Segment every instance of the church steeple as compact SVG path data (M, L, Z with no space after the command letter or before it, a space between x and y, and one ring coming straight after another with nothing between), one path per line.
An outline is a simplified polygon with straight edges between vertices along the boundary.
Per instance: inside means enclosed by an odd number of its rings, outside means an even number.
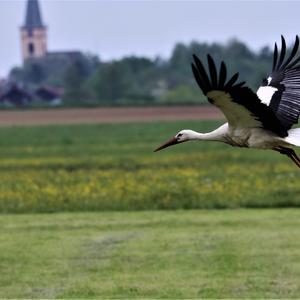
M27 5L25 21L24 25L21 27L21 31L22 51L24 61L30 58L36 58L41 57L45 55L47 51L47 37L46 26L43 24L39 6L38 0L27 0Z
M27 8L25 22L23 27L28 29L39 28L44 28L44 25L43 25L41 16L39 8L39 4L37 0L28 0L27 4Z

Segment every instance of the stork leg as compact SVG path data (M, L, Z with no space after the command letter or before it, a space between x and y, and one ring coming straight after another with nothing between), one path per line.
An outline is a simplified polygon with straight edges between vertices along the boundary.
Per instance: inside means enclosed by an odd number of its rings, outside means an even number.
M278 147L274 148L274 150L282 154L287 155L300 169L300 159L297 155L293 149L284 147Z

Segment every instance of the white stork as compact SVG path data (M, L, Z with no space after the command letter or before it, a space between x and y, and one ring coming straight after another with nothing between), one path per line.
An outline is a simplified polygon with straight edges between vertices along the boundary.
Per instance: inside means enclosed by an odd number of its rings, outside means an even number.
M237 83L238 73L235 74L226 82L227 73L225 64L221 61L219 75L214 62L210 55L207 55L208 67L208 73L205 69L203 65L197 56L193 55L194 61L192 68L195 79L203 93L207 96L209 102L213 104L221 110L225 116L228 122L211 132L207 133L201 133L190 130L183 130L178 133L168 141L154 151L158 151L172 145L192 140L205 140L222 142L233 146L263 149L270 149L288 156L300 168L300 159L291 147L296 146L300 146L300 128L291 129L292 126L297 123L300 112L300 55L297 55L299 46L299 37L297 36L292 50L290 54L286 56L286 45L284 37L281 35L281 50L279 54L276 43L274 50L272 71L268 78L263 80L256 94L249 88L244 86L245 82Z

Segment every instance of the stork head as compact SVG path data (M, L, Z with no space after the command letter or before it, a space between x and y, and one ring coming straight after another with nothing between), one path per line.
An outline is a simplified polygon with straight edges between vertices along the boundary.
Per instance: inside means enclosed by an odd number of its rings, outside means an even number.
M193 139L193 131L191 130L180 130L182 131L178 132L175 136L170 139L154 150L154 152L156 152L168 147L174 145L188 141Z

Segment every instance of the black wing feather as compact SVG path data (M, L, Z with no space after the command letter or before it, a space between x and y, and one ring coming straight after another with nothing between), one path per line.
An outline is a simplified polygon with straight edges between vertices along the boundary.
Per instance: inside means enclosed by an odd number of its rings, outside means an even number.
M199 86L205 95L206 94L205 90L206 91L208 90L208 86L205 85L204 80L200 77L200 73L195 65L193 63L191 64L194 77Z
M287 66L288 67L285 67L290 69L297 66L297 65L300 61L300 57L299 57L296 59Z
M218 80L216 67L214 62L211 56L208 53L207 57L208 65L210 73L212 86L217 86L218 84Z
M299 39L297 35L296 38L294 46L291 53L289 57L283 65L282 64L281 70L284 70L285 68L289 68L289 64L291 61L295 56L298 50L299 46Z
M227 74L225 63L222 60L221 64L219 78L219 84L220 86L224 86L226 80Z
M227 83L225 86L226 89L232 86L233 86L233 84L237 81L239 74L240 73L235 73L232 77Z
M297 123L300 113L300 68L299 64L300 60L300 54L297 55L299 47L299 38L297 35L292 51L285 61L286 51L286 45L284 37L281 36L282 45L280 53L280 57L277 64L277 59L278 53L277 46L275 43L273 62L273 69L270 76L271 80L267 85L276 89L269 103L269 106L286 129L287 130Z
M278 63L276 67L276 69L280 69L282 64L285 57L286 51L286 45L284 37L281 34L281 50L279 59Z
M197 66L194 66L197 71L198 68L199 72L197 73L200 80L201 79L206 90L209 88L210 84L210 83L209 79L205 71L205 69L202 64L198 57L195 55L193 55L194 61L196 65ZM202 74L202 77L200 78L200 74Z
M273 65L272 70L275 70L276 64L277 66L277 62L278 52L277 45L275 42L274 50L273 61Z

